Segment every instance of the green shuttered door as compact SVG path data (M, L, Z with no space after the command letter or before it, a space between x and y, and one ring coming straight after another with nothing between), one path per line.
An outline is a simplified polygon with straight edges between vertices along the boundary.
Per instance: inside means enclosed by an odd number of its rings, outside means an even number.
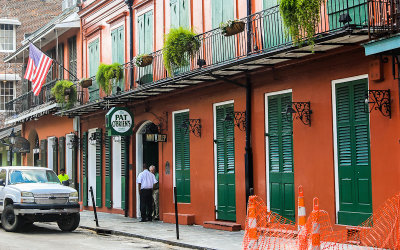
M54 138L53 151L53 171L58 174L58 138L56 137Z
M125 43L124 26L121 26L117 28L113 30L112 30L111 34L112 42L112 62L114 63L116 62L120 64L124 64L125 62L125 55L124 57L125 49ZM122 79L113 85L112 93L115 94L117 91L117 87L121 87L121 91L124 91L125 84L124 83L124 79Z
M263 0L264 9L268 9L273 8L273 11L268 12L263 19L264 36L263 43L263 49L268 51L274 49L278 46L285 43L289 43L292 39L286 34L284 27L282 19L278 6L278 0Z
M88 48L89 52L89 77L92 77L96 75L100 62L100 52L99 39L97 39L90 43L89 44ZM93 85L89 87L89 99L90 101L94 101L99 99L99 88L98 83L94 80L92 84Z
M96 139L97 137L96 146L96 206L98 207L102 207L102 158L103 160L102 153L102 129L96 129Z
M60 137L59 140L59 168L60 170L63 169L66 171L65 160L65 137Z
M270 206L271 211L275 212L290 220L295 221L295 206L294 183L293 152L292 120L289 117L289 121L284 113L286 110L286 106L292 102L291 93L278 95L268 97L268 135L269 149L269 184Z
M154 18L153 15L153 11L149 11L138 17L137 25L138 29L139 41L139 47L138 54L149 54L153 52L153 32L154 34L153 23ZM138 78L139 84L145 84L153 81L153 69L152 65L144 67L137 67L139 80Z
M125 177L127 174L128 167L127 167L129 163L128 164L128 159L129 147L128 149L129 141L129 137L122 137L121 140L121 197L121 208L124 209L125 209Z
M112 164L112 152L111 143L112 137L108 136L108 132L106 131L104 135L105 141L105 193L106 191L105 196L106 201L105 205L108 209L112 207L111 193L111 186L112 172L111 168Z
M83 162L83 169L82 167L83 175L82 187L83 197L83 205L86 206L88 205L88 132L84 132L83 135L82 142L82 146L83 154L82 152Z
M190 140L189 131L182 127L182 123L189 118L189 112L174 113L175 127L175 176L177 192L177 201L183 203L190 203L191 199L190 192Z
M369 122L369 114L364 112L365 96L368 86L367 79L364 79L336 85L336 99L337 139L339 191L339 201L338 224L359 225L371 215L372 211L371 176L370 155Z
M225 121L225 118L228 113L232 115L234 108L233 104L228 104L226 105L221 105L216 107L216 139L215 141L217 149L217 195L218 203L217 210L218 214L217 219L223 220L236 221L236 210L235 187L235 155L234 132L234 122Z
M344 23L339 22L340 15L348 13L352 20L349 24L354 24L368 26L368 8L367 4L368 0L350 0L346 1L340 0L331 0L327 2L327 9L329 24L330 29L336 29L344 26Z
M224 37L226 36L213 36L212 39L213 63L215 64L235 57L236 40L236 36ZM234 0L212 0L212 28L218 28L222 22L234 19Z

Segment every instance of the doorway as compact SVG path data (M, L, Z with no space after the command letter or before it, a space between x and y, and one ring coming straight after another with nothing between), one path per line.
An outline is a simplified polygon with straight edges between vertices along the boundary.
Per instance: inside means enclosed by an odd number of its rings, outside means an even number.
M147 166L155 165L157 173L159 169L158 163L159 163L158 159L159 155L158 148L158 142L152 142L146 141L146 134L155 134L159 133L158 127L150 121L146 121L141 125L136 134L136 178L143 170L143 166L144 162ZM139 192L138 188L136 188L136 216L140 218L140 199ZM138 185L135 183L136 187Z

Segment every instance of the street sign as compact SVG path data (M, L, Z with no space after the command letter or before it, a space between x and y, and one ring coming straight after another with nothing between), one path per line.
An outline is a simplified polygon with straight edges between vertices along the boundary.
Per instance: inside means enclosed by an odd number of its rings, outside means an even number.
M129 109L120 107L114 107L109 110L105 117L106 121L106 127L109 136L117 135L121 136L125 136L132 135L133 131L134 121L133 116L130 111Z
M167 140L167 135L165 134L145 134L145 141L150 142L166 142Z

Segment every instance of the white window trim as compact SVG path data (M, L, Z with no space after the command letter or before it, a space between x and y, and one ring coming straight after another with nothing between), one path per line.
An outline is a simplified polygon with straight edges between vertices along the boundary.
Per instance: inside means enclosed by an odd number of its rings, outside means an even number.
M332 106L333 134L333 143L334 159L334 163L335 185L335 215L336 213L335 219L335 223L338 224L338 213L340 208L339 197L339 189L338 166L338 161L337 138L337 130L336 107L336 84L347 82L349 82L362 79L366 79L368 83L368 89L369 87L369 81L368 74L362 74L364 75L360 75L352 77L334 80L332 80Z
M6 52L4 53L10 52L14 52L16 49L16 27L17 25L15 23L11 22L5 22L7 21L1 22L1 20L8 20L6 19L0 19L0 24L9 24L13 26L13 49L11 50L0 50L0 52Z
M12 80L8 82L13 82L13 99L17 98L16 97L16 83L17 81ZM6 112L9 110L3 109L5 110L0 109L0 113ZM15 110L15 107L12 109ZM1 93L0 95L1 97Z
M270 210L270 199L269 180L269 137L265 135L265 139L266 165L266 199L267 209ZM265 94L265 132L267 133L269 132L268 127L269 126L268 119L268 97L271 96L279 95L283 94L292 93L292 89L286 89L288 90L283 90L274 92L270 92Z
M214 150L214 184L215 182L214 188L215 208L219 207L218 206L218 188L217 169L217 151L216 136L217 131L216 130L216 109L219 105L220 106L228 104L234 104L234 100L231 100L227 101L216 103L213 104L213 126L214 134L213 138ZM218 212L216 208L216 210L215 215L218 216Z

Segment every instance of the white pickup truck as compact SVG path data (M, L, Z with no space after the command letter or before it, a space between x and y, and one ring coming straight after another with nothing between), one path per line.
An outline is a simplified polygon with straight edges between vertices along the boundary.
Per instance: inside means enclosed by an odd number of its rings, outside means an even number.
M50 169L38 167L0 167L0 203L1 223L3 228L7 231L16 231L24 225L30 225L36 222L52 222L56 221L59 227L63 231L74 231L79 225L80 219L78 197L78 192L73 188L61 185L57 175Z

